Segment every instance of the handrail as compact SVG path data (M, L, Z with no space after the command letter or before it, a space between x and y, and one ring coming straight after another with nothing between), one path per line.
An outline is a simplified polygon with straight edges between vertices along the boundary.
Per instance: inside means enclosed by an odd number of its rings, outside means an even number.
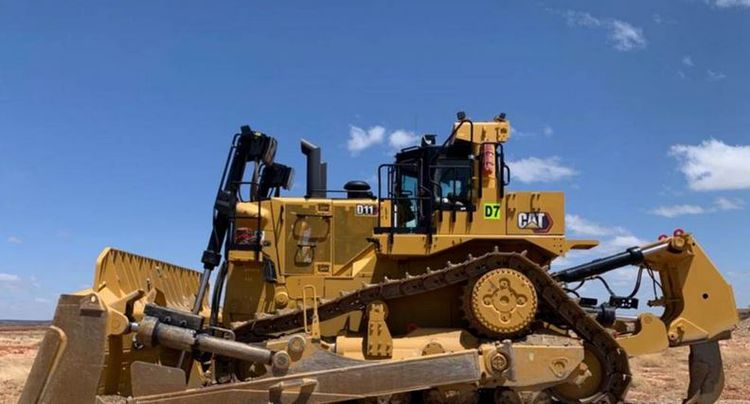
M399 163L381 164L378 168L378 211L382 212L382 205L383 201L391 201L391 213L389 216L389 222L388 226L390 233L394 232L396 228L403 228L403 226L398 226L395 222L396 201L413 201L417 202L417 220L419 223L422 210L419 202L425 200L429 199L429 196L419 196L420 188L424 182L423 179L423 172L421 168L421 161L413 163ZM414 168L416 172L416 187L417 195L412 197L397 195L394 192L395 188L394 185L394 171L402 168ZM383 197L383 185L381 180L384 168L387 169L387 182L386 187L387 197ZM378 214L378 228L383 228L382 215ZM428 227L431 227L431 218L428 218Z

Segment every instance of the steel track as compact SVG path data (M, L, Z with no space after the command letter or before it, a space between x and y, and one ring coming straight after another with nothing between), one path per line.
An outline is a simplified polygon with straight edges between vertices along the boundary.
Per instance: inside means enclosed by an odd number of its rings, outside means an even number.
M540 300L545 303L547 309L594 349L597 357L601 359L603 384L598 394L587 399L586 402L605 403L618 403L623 401L631 380L627 355L609 332L585 312L542 267L530 260L522 253L500 252L496 249L479 257L471 257L459 264L448 263L444 268L405 278L369 285L335 299L320 303L317 310L321 322L352 311L363 311L369 303L379 300L385 301L422 294L467 281L480 276L496 268L509 268L517 270L529 278L534 285ZM268 316L248 321L234 328L237 341L248 342L261 341L270 337L300 329L304 326L304 311L299 309L291 312ZM312 309L308 309L308 316L312 316Z

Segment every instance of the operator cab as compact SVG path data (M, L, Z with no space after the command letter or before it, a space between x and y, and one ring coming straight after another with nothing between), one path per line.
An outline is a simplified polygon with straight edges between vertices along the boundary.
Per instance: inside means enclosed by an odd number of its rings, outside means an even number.
M396 162L392 165L387 165L389 198L394 200L396 227L408 229L418 233L429 232L430 217L435 210L450 210L463 211L474 210L471 195L471 176L470 143L462 142L444 147L422 142L422 146L405 149L395 155Z
M465 212L470 216L476 211L483 187L481 177L489 175L496 176L497 182L502 186L508 184L500 176L508 170L504 162L501 142L495 141L491 142L474 137L474 123L464 117L460 117L451 134L444 144L438 146L435 135L424 135L420 145L404 149L396 154L394 163L380 165L378 173L378 193L380 204L390 200L393 214L389 215L390 223L380 223L375 232L433 234L435 230L435 221L440 219L444 211L452 212L452 218L458 212ZM491 159L492 173L484 172L483 159ZM466 135L458 135L462 125L470 128ZM486 146L493 152L487 157L482 151ZM495 171L494 167L503 167ZM480 126L477 131L483 130Z

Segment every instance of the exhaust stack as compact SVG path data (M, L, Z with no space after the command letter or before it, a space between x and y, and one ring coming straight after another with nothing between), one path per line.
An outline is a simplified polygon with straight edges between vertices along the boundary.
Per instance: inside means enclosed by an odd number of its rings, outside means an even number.
M321 148L302 138L301 143L301 151L307 158L306 191L305 198L323 198L327 197L326 188L327 190L327 163L321 161L322 157Z

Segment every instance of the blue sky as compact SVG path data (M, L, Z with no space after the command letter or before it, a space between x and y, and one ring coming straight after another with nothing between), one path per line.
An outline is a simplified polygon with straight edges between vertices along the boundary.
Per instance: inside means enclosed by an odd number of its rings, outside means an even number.
M746 0L677 1L454 2L315 2L278 3L226 2L209 6L198 2L0 2L0 304L0 318L50 318L58 293L76 290L91 282L95 257L104 246L113 246L196 268L209 230L215 189L230 139L240 125L249 124L280 139L279 161L294 164L298 172L294 195L305 189L299 143L303 137L322 146L329 165L329 186L340 187L350 178L372 179L378 163L390 161L391 150L428 131L444 137L459 109L478 121L506 111L516 131L506 149L514 170L513 189L566 190L569 236L602 239L601 255L682 227L696 233L718 266L734 284L739 305L750 305L750 267L746 254L750 233L750 113L750 2ZM587 256L567 258L569 264Z

